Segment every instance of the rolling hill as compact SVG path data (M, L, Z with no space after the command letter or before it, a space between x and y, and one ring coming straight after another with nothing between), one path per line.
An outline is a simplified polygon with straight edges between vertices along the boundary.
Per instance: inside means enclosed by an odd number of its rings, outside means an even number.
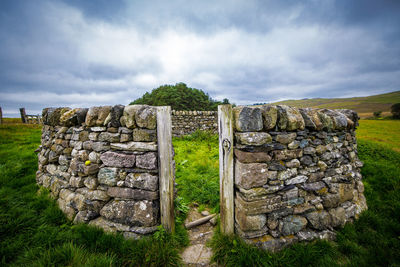
M351 109L357 111L362 118L372 116L372 113L376 111L382 111L384 116L390 115L390 107L396 103L400 103L400 91L396 91L394 92L364 97L342 98L318 98L295 100L288 100L272 103L270 103L276 105L280 104L298 107L310 107L319 108L338 109L343 108L347 109Z

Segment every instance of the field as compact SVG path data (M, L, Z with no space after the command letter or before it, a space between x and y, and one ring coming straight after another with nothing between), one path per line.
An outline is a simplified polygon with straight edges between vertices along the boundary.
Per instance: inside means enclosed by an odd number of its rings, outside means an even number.
M178 195L177 208L179 212L177 234L168 236L161 228L154 236L140 241L124 240L121 236L106 234L100 230L84 225L74 225L69 222L49 197L47 192L38 188L35 183L35 174L37 167L37 158L33 152L40 143L40 129L37 125L6 124L0 126L0 265L25 266L161 266L180 264L179 252L188 243L186 232L179 223L183 220L188 205L195 203L201 207L207 207L218 212L219 191L218 170L218 141L216 136L205 133L197 133L188 137L174 139ZM372 121L362 120L358 129L359 147L359 156L365 164L362 171L369 210L363 213L356 223L346 225L339 233L336 242L317 241L310 244L299 244L275 254L268 253L246 245L237 236L223 236L217 230L210 245L214 252L214 260L222 265L231 266L398 266L400 262L400 166L400 140L399 121Z
M361 140L365 140L374 142L386 147L394 150L400 153L400 120L361 120L359 128L357 130L357 138Z
M384 116L390 116L390 107L396 103L400 103L400 91L399 91L378 95L364 97L342 98L317 98L311 99L293 100L289 100L272 103L275 104L282 104L297 107L312 107L317 108L340 109L351 109L357 111L362 118L371 117L374 111L382 111Z

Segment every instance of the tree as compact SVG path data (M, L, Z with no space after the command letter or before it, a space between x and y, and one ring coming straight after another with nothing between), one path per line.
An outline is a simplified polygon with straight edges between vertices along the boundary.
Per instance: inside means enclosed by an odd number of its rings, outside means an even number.
M400 119L400 103L397 103L391 106L391 113L393 114L393 118Z
M374 113L373 111L373 116L379 118L381 116L382 112L383 111L375 111Z
M141 98L135 100L130 104L145 104L155 106L170 106L174 110L198 110L202 111L209 110L217 110L218 105L222 104L220 101L213 100L209 95L201 90L193 88L187 87L186 83L178 83L174 85L164 85L152 90L151 93L146 92ZM229 100L224 98L224 104L229 104Z

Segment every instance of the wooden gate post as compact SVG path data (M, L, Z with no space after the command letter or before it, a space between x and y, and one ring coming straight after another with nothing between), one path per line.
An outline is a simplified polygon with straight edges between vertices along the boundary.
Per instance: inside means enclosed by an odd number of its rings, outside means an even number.
M25 108L20 108L21 119L22 123L27 123L27 118L25 110Z
M174 209L174 167L172 149L172 134L171 111L170 106L164 106L162 107L157 107L157 133L158 145L159 167L159 182L160 202L161 222L165 229L170 232L175 232Z
M233 137L233 120L232 105L218 105L218 118L219 140L219 162L220 184L220 210L221 228L221 232L225 234L234 234L234 173L233 150L233 146L234 142Z

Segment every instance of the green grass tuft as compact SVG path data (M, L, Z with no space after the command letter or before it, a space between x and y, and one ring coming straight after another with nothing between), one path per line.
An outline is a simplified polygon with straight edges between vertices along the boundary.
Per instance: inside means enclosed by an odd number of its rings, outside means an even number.
M218 228L209 244L212 248L214 253L212 260L217 263L224 266L335 266L338 254L337 249L335 244L326 241L320 240L315 241L311 244L303 244L299 243L292 246L277 253L273 253L259 249L257 247L246 244L243 240L236 235L231 235L227 236L220 233Z

